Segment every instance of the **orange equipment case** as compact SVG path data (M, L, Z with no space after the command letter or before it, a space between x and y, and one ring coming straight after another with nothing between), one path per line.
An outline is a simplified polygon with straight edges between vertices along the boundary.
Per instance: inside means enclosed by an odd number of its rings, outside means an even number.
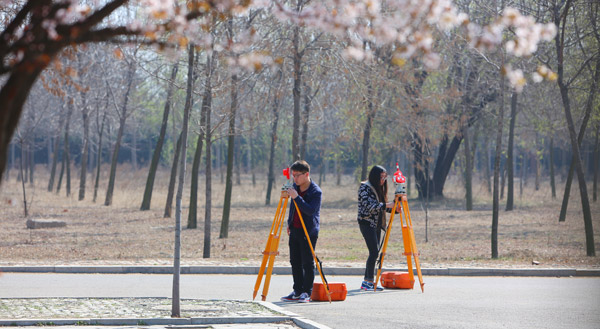
M411 289L413 289L414 283L414 279L411 281L409 273L405 272L383 272L380 279L382 287L388 288Z
M328 283L329 291L331 295L331 301L344 301L346 297L347 293L347 288L345 283L331 282ZM315 282L313 285L313 288L311 298L314 301L329 301L324 284Z

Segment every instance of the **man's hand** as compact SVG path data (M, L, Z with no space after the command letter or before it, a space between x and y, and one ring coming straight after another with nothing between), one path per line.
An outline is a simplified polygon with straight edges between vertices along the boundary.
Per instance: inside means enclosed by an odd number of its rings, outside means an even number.
M288 193L292 199L295 199L298 195L297 191L293 188L291 188L287 189L287 191Z

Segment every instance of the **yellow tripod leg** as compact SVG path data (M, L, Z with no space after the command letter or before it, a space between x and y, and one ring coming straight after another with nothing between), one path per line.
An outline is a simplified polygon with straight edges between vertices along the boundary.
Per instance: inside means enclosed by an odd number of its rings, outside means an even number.
M271 242L271 251L269 255L269 259L266 276L265 283L263 289L262 297L262 301L266 301L266 296L267 296L270 284L270 280L272 273L274 262L275 257L278 253L278 249L285 216L288 201L287 192L283 192L282 193L282 199L284 194L286 194L282 209L279 213L279 219L274 230L275 234Z
M314 259L314 261L316 265L320 275L323 285L324 285L329 302L331 303L331 296L329 290L328 284L324 278L323 273L322 275L322 270L318 261L311 241L304 222L300 211L298 206L294 199L291 200L295 203L294 204L297 212L306 237Z
M407 269L411 283L414 284L414 275L412 265L412 257L411 259L412 251L412 246L410 232L408 225L408 219L405 215L403 216L401 212L400 214L404 249L404 254L407 259Z
M263 257L261 265L258 274L254 289L253 296L253 301L256 296L260 286L264 272L267 262L269 254L271 251L271 246L272 238L274 234L274 228L279 217L280 210L283 200L283 195L279 201L272 225L271 226L265 248L263 252Z
M396 197L394 205L391 212L390 219L386 232L384 241L380 255L379 265L377 271L376 279L374 282L374 291L376 291L379 280L381 274L383 262L385 257L385 254L390 235L394 217L399 204L398 201L398 197Z
M412 227L412 221L411 219L407 201L403 201L403 207L407 216L408 224L410 233L411 241L411 247L412 253L414 258L421 289L424 293L424 284L421 272L418 249L417 249L414 231Z

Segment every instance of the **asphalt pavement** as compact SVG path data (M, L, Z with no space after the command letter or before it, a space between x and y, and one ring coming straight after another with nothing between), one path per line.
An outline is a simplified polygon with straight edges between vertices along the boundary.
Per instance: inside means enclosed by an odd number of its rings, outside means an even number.
M600 328L600 278L593 277L449 276L425 276L425 293L421 292L417 284L413 290L386 290L382 292L363 292L359 289L361 276L328 275L329 282L346 282L349 294L344 302L283 303L278 299L291 291L292 279L290 275L273 275L265 304L292 314L308 321L298 327L310 328L527 328ZM0 280L0 298L78 297L115 298L131 297L142 298L170 298L172 291L172 276L167 274L72 274L40 273L4 273ZM186 274L181 276L181 299L251 301L256 275L210 274L200 275Z

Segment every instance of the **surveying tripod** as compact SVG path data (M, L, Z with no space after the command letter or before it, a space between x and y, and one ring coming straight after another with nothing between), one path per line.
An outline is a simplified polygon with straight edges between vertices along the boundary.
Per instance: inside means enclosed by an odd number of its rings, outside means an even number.
M265 249L263 252L263 258L255 285L253 295L254 300L260 287L265 268L267 269L265 281L262 294L262 301L265 301L269 288L275 256L279 254L278 249L281 235L284 224L284 220L289 199L289 193L286 191L294 186L289 182L290 176L290 170L287 168L282 171L284 175L289 181L282 186L280 199L277 208L267 241ZM310 248L316 265L327 294L330 304L331 302L331 295L329 291L329 286L322 272L320 260L317 257L304 222L300 211L296 202L292 199Z
M414 232L412 226L412 222L408 205L407 200L405 183L405 179L399 169L398 164L396 164L397 169L393 179L396 186L395 195L395 201L392 209L388 226L385 232L385 236L379 257L377 273L374 291L375 291L380 277L387 246L392 227L394 217L396 212L398 212L401 222L403 242L405 251L404 253L407 257L407 266L410 280L414 283L414 277L412 265L411 256L413 257L419 280L422 292L424 292L424 284L421 272L418 249L416 245Z

